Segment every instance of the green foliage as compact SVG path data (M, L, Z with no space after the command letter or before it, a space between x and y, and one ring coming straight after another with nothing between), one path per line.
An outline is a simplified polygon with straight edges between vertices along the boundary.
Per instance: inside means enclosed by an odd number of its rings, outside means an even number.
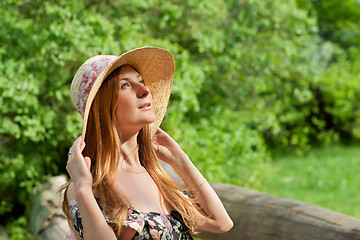
M353 66L349 66L347 61L340 59L336 64L332 64L316 81L317 89L320 95L319 97L322 101L324 113L328 116L326 122L333 133L342 136L343 140L346 136L346 140L353 139L360 139L360 126L359 122L360 116L360 107L358 103L360 102L360 71L358 67ZM345 68L348 71L344 71Z
M212 182L225 182L260 189L263 185L263 180L267 173L268 164L269 157L265 143L261 135L256 131L249 128L238 121L237 115L230 111L225 111L216 115L211 118L200 118L199 122L185 123L178 123L175 115L168 117L167 128L171 129L171 134L180 144L183 148L194 161L201 172ZM223 118L227 118L225 123Z
M337 100L323 99L323 95L335 95L323 86L331 72L328 68L339 68L337 75L332 75L335 86L347 89L351 84L347 81L357 82L356 61L352 62L345 59L347 52L333 43L325 41L319 37L316 19L308 15L307 11L297 8L295 2L291 1L285 4L280 1L263 1L255 3L251 1L234 2L227 7L233 10L229 16L232 21L223 22L222 28L230 31L223 32L226 49L218 56L213 54L208 57L207 79L201 93L202 97L201 108L207 109L206 115L225 105L240 115L244 124L261 132L270 144L292 146L299 153L309 148L311 141L329 142L336 141L341 137L347 137L350 129L343 131L342 125L333 122L332 102ZM347 104L349 109L358 109L353 95L342 99L342 104ZM354 120L357 116L353 118L347 117L345 121L352 125L352 129L357 129L359 125ZM337 91L334 87L331 91ZM351 137L357 137L353 133Z
M360 9L360 5L359 1L351 0L345 0L341 1L335 0L325 0L311 1L311 4L305 2L309 0L298 0L299 5L309 10L314 12L314 15L316 15L319 28L319 32L322 37L323 38L339 44L346 49L353 48L359 49L360 43L360 31L359 27Z
M13 221L9 222L7 228L10 234L11 235L10 240L24 240L24 239L28 240L32 240L34 239L30 232L29 232L26 230L27 222L26 218L23 216Z
M355 140L360 138L359 83L359 73L360 65L357 22L358 10L354 4L349 18L345 18L345 9L334 2L296 0L286 1L184 0L88 1L53 0L49 1L3 0L0 4L0 63L0 186L0 215L16 217L21 216L34 186L44 182L48 176L65 173L66 152L81 131L81 117L70 104L69 91L71 80L80 64L89 57L99 54L119 54L132 48L150 45L166 48L172 52L176 61L176 71L173 89L167 114L162 126L177 139L195 163L210 181L231 183L261 189L268 172L268 146L290 146L300 153L310 148L311 142L329 143L346 139ZM345 0L347 7L354 2Z

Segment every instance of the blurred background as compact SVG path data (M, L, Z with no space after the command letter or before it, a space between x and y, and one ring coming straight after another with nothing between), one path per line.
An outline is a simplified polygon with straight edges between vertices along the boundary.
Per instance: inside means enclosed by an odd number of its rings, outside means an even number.
M169 0L131 0L125 1L87 0L1 0L0 7L0 225L7 229L11 239L32 239L27 229L29 200L34 188L56 175L67 175L65 168L68 150L77 136L81 135L81 117L71 103L69 95L70 83L78 67L88 58L100 54L118 55L133 48L144 46L157 46L168 50L175 56L176 70L173 89L166 117L161 127L175 138L210 182L219 182L238 185L286 198L304 201L360 218L358 186L360 179L360 2L355 0Z

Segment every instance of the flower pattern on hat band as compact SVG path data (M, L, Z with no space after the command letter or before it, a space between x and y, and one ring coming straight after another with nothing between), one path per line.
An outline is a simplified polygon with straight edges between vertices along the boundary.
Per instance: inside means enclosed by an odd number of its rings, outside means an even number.
M86 105L87 100L93 85L97 78L100 74L110 63L116 59L117 59L117 57L112 55L101 55L90 58L83 65L84 69L82 74L80 83L78 88L77 95L76 107L79 113L84 117L84 113Z

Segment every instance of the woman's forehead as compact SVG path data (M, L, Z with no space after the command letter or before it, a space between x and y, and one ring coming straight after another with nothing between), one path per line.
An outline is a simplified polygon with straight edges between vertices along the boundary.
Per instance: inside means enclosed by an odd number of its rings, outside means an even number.
M128 76L129 76L137 78L141 78L141 74L134 68L130 65L126 65L122 66L119 72L120 79L123 80L123 77L125 81Z
M132 66L128 64L127 65L123 65L120 67L120 71L119 71L120 73L127 72L134 72L134 71L140 75L139 71L135 68Z

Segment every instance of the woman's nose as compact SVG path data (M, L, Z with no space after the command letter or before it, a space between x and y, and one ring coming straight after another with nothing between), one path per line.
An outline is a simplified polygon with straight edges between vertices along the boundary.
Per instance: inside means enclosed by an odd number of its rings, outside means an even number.
M137 94L139 98L143 98L149 95L150 93L150 89L147 87L141 84L140 83Z

